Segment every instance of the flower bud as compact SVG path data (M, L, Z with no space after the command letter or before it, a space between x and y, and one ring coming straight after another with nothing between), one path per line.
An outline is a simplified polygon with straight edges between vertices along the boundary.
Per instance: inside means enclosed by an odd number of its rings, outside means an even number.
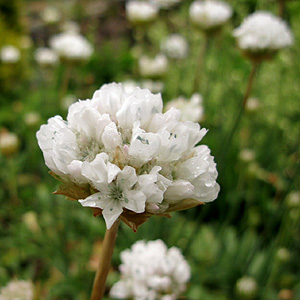
M16 134L15 133L5 132L7 131L0 133L0 151L3 155L8 156L12 155L18 151L19 147L19 140Z

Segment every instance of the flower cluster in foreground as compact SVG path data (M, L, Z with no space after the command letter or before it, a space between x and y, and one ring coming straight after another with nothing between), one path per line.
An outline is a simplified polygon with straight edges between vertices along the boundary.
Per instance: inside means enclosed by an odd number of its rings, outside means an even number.
M192 22L196 25L205 30L218 28L230 18L232 14L232 9L229 4L225 3L226 2L211 0L213 1L199 1L197 0L191 4L189 11L190 17Z
M102 213L109 229L118 217L135 230L153 214L161 214L165 215L173 211L185 209L216 199L220 187L216 182L217 174L216 165L207 146L203 145L196 146L206 133L206 129L201 129L199 124L188 121L180 123L181 111L173 108L162 114L163 104L161 94L152 94L149 90L136 87L131 93L126 93L122 84L111 83L103 86L95 92L91 100L80 101L70 105L66 122L59 115L49 119L47 125L42 125L37 134L38 143L43 152L46 164L52 171L54 176L63 182L62 187L56 192L77 200L84 206L92 207L96 215Z
M1 288L0 291L0 300L33 300L34 296L33 288L33 284L29 281L20 280L18 281L13 281L9 282L6 286Z
M136 242L130 249L126 250L121 253L121 264L119 268L121 273L121 280L114 284L110 292L110 296L117 299L162 300L176 300L186 290L186 284L190 277L190 267L178 248L174 247L168 249L164 243L160 240L146 242L141 241Z
M289 46L293 43L293 37L291 32L287 25L283 20L269 12L259 11L254 13L247 17L239 27L235 29L233 34L237 38L237 42L240 49L248 51L248 52L257 53L264 51L276 51L282 48Z

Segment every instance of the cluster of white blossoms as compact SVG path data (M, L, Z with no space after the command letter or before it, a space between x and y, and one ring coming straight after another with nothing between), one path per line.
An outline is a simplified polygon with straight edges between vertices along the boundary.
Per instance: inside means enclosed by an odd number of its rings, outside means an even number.
M19 49L12 45L6 45L2 47L0 51L0 58L3 63L15 63L19 61L20 59L21 54Z
M220 1L210 0L204 1L196 1L191 4L189 11L191 21L202 29L207 30L217 28L219 27L228 20L229 20L232 15L232 9L230 5L224 2Z
M114 284L110 291L110 296L114 298L121 299L148 300L176 300L186 290L186 284L190 278L190 267L178 248L174 247L168 249L164 243L160 240L146 242L142 241L136 242L130 249L126 250L121 253L121 264L119 268L121 275L121 280Z
M54 24L58 23L61 19L61 17L62 17L60 12L56 7L52 6L47 6L47 7L43 9L41 15L41 19L47 24Z
M50 44L51 48L55 50L61 58L65 59L69 61L83 61L89 59L93 52L93 48L89 41L85 37L74 31L65 31L65 32L58 34L54 36L50 39Z
M196 93L191 96L191 99L187 99L183 97L180 97L176 99L169 101L166 106L166 110L170 109L173 107L181 110L182 114L181 117L181 121L185 121L200 122L203 117L204 111L204 109L202 105L202 98L200 94Z
M58 63L59 58L56 52L53 50L49 48L43 47L39 48L37 48L35 52L35 59L37 63L43 66L50 66L54 65Z
M210 149L205 145L196 146L206 133L206 129L200 129L200 124L188 121L180 123L181 111L174 108L162 114L163 104L161 94L152 94L149 90L136 88L130 93L126 93L121 84L112 83L103 86L95 92L91 100L79 101L71 105L65 122L59 115L48 119L48 124L42 125L37 134L38 143L43 152L46 164L59 179L65 183L70 182L74 184L70 191L62 191L61 193L79 201L84 206L91 207L102 213L108 229L120 217L126 224L130 217L135 218L138 213L141 217L150 214L164 214L172 211L189 208L216 199L219 191L219 186L216 182L217 174L216 165L210 153ZM75 186L81 187L75 193Z
M158 12L159 10L157 6L153 3L152 3L145 1L131 0L126 3L126 14L127 18L131 23L136 24L140 24L147 23L152 21L158 16Z
M254 52L269 51L275 51L285 47L290 46L293 42L293 36L287 24L283 20L269 12L262 11L258 11L248 16L239 27L234 30L233 34L237 39L238 46L243 50Z
M138 62L139 66L139 71L141 76L151 78L157 78L162 76L167 72L168 68L168 60L166 56L162 54L157 54L154 58L144 55L140 57Z
M13 281L9 282L6 286L1 288L0 291L0 300L33 300L34 296L33 288L33 284L29 281L20 280L18 281Z
M173 59L182 59L186 57L188 52L188 45L187 41L182 35L178 34L172 34L162 41L161 46L161 50L169 57Z

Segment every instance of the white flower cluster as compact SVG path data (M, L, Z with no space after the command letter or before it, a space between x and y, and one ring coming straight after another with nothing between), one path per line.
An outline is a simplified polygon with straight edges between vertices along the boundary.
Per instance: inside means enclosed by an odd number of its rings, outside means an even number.
M160 94L152 94L149 90L136 88L130 94L124 91L122 84L111 83L103 86L95 92L91 100L80 101L70 105L66 122L59 115L49 119L47 125L42 125L37 134L38 143L43 152L46 164L54 173L64 180L68 180L82 187L88 185L92 195L80 200L81 205L101 209L108 229L125 210L137 213L160 213L167 212L170 207L187 199L193 199L197 202L207 202L215 200L219 191L219 186L216 182L217 174L216 165L208 147L204 145L196 146L206 133L207 129L201 129L199 124L191 122L180 122L181 111L173 108L162 114L163 103Z
M166 56L162 54L157 54L154 58L146 56L146 55L141 56L138 62L139 66L139 70L140 74L144 77L155 78L163 76L167 71L168 67L168 60Z
M110 296L114 298L121 299L148 300L176 300L186 290L186 284L190 278L190 267L178 248L174 247L168 249L164 243L160 240L146 242L142 241L136 242L130 249L126 250L121 253L121 259L122 263L119 268L121 273L121 280L114 284L110 292Z
M161 46L161 50L169 57L175 59L182 59L186 57L188 52L188 44L186 40L182 35L178 34L170 34L166 39L162 41Z
M132 23L136 24L143 23L147 23L154 20L157 17L158 13L158 7L152 3L144 1L130 0L130 1L126 3L126 15L128 20Z
M35 52L35 59L37 63L43 66L49 66L57 64L59 58L56 52L53 50L49 48L43 47L39 48L37 48Z
M287 25L283 20L269 12L259 11L254 13L247 17L239 27L235 29L233 34L237 39L238 47L244 50L248 50L254 52L258 52L266 50L278 50L285 47L290 46L293 42L293 37L291 32Z
M220 26L224 23L231 17L232 13L232 8L227 3L220 1L211 0L211 1L208 0L204 1L196 1L191 4L189 11L190 17L192 22L196 25L203 29L207 29L216 28Z
M50 46L57 52L59 56L65 59L72 61L80 61L89 59L93 51L93 48L87 39L83 36L76 32L72 31L68 31L61 33L54 36L50 39Z
M8 283L5 287L1 288L0 293L0 300L33 300L34 296L33 288L33 284L29 281L25 281L21 280L19 281L12 281Z
M46 6L48 7L44 8L41 14L41 17L43 21L47 24L53 24L57 23L61 20L61 16L62 17L60 12L56 7L52 6Z
M21 53L20 55L20 50L14 46L10 45L6 45L2 47L0 51L0 57L2 62L7 63L15 63L19 61L20 59Z
M181 117L181 121L185 121L200 122L203 117L204 111L204 109L202 105L202 98L200 94L196 93L194 94L193 94L189 100L182 97L169 101L166 106L166 110L170 109L173 107L181 110L182 114Z

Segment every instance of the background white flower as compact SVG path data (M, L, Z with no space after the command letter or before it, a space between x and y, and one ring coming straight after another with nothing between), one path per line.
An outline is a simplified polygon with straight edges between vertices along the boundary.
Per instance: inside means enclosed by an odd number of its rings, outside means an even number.
M254 13L247 17L239 27L234 30L233 35L236 37L239 48L255 52L258 52L264 50L276 50L290 46L293 42L293 36L287 24L283 20L269 12L259 11Z
M217 175L216 166L207 146L203 145L195 147L206 133L206 129L200 129L200 125L189 121L183 122L179 120L181 114L179 110L173 108L162 114L163 103L160 94L153 94L147 89L134 88L131 92L127 93L121 84L114 83L102 86L100 90L96 91L91 100L80 101L70 105L66 122L59 116L50 118L47 125L42 125L37 135L39 145L43 152L46 164L63 181L72 182L86 192L76 198L84 206L100 209L109 229L119 216L123 217L127 212L140 213L161 213L172 211L177 204L190 198L198 205L203 202L214 201L219 191L219 186L216 182Z
M180 97L176 99L169 101L166 106L166 110L170 109L172 107L176 108L181 110L182 113L181 118L182 121L185 121L200 122L203 117L204 113L204 109L202 103L202 98L200 94L196 93L191 96L191 99L187 99L183 97Z
M6 45L2 47L0 51L0 57L2 62L7 63L15 63L19 61L20 59L21 54L19 49L12 45Z
M172 34L162 41L161 45L161 49L165 54L171 58L176 59L182 59L186 57L188 52L188 44L186 40L182 35L178 34Z
M61 33L54 36L50 39L50 46L57 52L59 56L65 59L72 60L85 60L89 59L93 51L93 48L89 41L83 36L76 32L72 31L68 31Z
M119 268L121 275L121 280L114 284L110 291L110 296L119 299L151 299L155 300L172 299L177 299L186 290L186 284L190 278L190 267L178 248L174 247L168 249L164 243L160 240L146 242L144 241L137 241L131 248L126 250L121 253L121 264Z
M197 25L203 29L209 29L221 26L224 23L231 17L232 13L232 9L229 4L225 3L226 2L211 0L212 1L205 0L207 1L196 1L191 4L189 11L190 17L192 22Z
M126 15L128 20L133 23L145 23L149 22L153 20L157 17L158 13L158 7L152 3L150 3L146 1L142 1L130 0L130 1L126 3Z
M33 284L29 281L19 280L20 281L15 281L17 280L9 282L4 288L3 286L0 290L0 300L33 300L34 296L33 288Z
M154 78L162 76L167 72L168 66L168 61L165 55L161 54L158 54L153 58L143 55L139 60L139 69L141 76L147 77Z
M38 64L42 65L47 66L55 65L58 61L59 58L56 52L49 48L43 47L41 48L37 48L35 54L35 60L36 60Z

